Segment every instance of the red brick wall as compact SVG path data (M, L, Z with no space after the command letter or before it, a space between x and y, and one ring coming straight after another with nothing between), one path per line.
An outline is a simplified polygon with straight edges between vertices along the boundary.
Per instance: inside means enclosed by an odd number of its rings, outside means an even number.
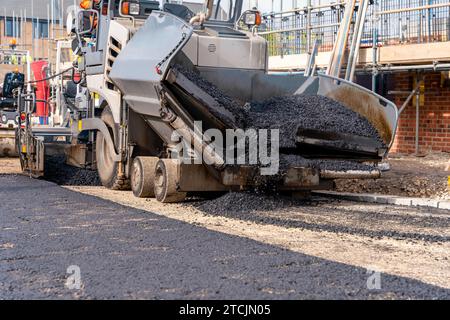
M425 105L420 107L419 146L419 153L428 153L434 151L450 152L450 85L449 80L443 81L439 72L428 72L424 74L425 76ZM392 151L400 153L415 153L415 139L416 111L415 102L411 101L400 117L399 126L395 143ZM413 90L414 84L414 73L402 73L394 76L395 86L395 91L409 91ZM392 98L399 107L401 106L407 97L407 95L399 95Z

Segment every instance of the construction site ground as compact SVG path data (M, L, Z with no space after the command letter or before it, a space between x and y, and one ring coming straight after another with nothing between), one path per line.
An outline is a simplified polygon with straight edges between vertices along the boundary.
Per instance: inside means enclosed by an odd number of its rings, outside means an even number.
M92 299L96 298L129 299L137 298L160 299L182 298L189 299L283 299L304 299L308 298L351 299L450 299L450 210L362 203L315 197L308 201L262 195L229 193L215 200L194 200L180 204L161 204L152 199L137 199L128 191L111 191L98 186L60 185L44 180L35 180L21 174L17 159L0 159L0 299L45 298ZM444 168L437 170L444 160L420 159L429 171L424 170L415 158L392 158L393 177L384 181L393 181L404 174L429 180L446 177ZM81 273L81 289L70 289L65 286L69 266L79 266Z

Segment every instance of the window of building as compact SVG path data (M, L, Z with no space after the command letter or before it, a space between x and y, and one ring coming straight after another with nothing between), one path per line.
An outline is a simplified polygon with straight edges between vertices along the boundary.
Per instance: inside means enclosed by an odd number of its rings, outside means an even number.
M35 39L48 38L49 35L48 30L48 21L42 20L34 20L33 23L33 36Z
M16 18L14 22L13 19L13 18L7 18L6 20L4 33L6 37L20 37L21 31L20 27L21 27L19 22Z

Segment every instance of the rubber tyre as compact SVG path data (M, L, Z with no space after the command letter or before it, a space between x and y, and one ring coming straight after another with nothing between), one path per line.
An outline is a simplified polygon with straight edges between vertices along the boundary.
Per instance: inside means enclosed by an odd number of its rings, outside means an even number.
M96 140L96 156L98 173L103 186L112 190L130 190L130 181L124 176L119 176L118 170L119 168L119 163L114 161L110 155L107 148L106 141L102 133L98 130ZM109 106L106 106L101 115L101 119L103 120L110 131L116 148L117 150L118 132L117 127L115 124L113 116Z
M136 157L133 161L131 168L130 174L131 188L135 196L141 198L147 198L155 196L154 189L155 173L156 165L160 158L154 157Z
M171 159L162 159L157 162L155 170L155 182L154 180L155 188L155 196L158 201L164 203L175 203L184 201L186 197L186 192L178 192L178 173L179 161Z

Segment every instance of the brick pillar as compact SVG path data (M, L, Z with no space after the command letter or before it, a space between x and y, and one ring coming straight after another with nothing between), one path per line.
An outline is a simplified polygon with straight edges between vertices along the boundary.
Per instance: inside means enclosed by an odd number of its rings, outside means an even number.
M427 72L425 75L425 105L420 108L419 144L420 152L425 153L433 151L450 152L450 80L446 79L440 72ZM415 149L415 133L416 111L415 103L412 100L400 117L399 125L396 140L392 151L400 153L414 153ZM414 73L399 73L394 76L395 86L395 91L412 91L414 84ZM407 96L405 95L393 97L393 101L400 107Z

